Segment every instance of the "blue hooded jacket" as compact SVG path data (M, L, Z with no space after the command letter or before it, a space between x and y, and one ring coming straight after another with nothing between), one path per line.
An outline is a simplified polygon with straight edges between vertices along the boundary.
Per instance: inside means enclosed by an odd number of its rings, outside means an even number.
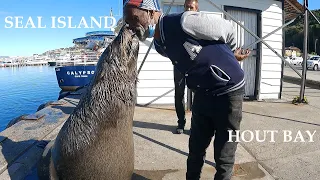
M160 40L155 40L154 43L156 51L160 54L170 59L175 67L183 74L185 75L188 88L192 90L210 92L216 95L223 95L241 88L245 85L244 77L244 73L233 53L229 45L220 40L204 40L204 38L196 38L197 34L193 36L186 32L181 25L181 18L183 13L178 14L172 14L164 16L162 15L159 20Z

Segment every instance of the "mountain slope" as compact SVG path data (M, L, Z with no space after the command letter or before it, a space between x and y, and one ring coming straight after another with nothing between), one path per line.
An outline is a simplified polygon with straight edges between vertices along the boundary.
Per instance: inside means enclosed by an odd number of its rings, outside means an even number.
M304 20L305 19L302 18L298 19L291 25L286 28L285 29L285 43L286 47L290 46L294 46L299 48L303 51L303 44L304 38L303 40L304 30ZM309 18L309 36L308 51L309 53L314 52L318 52L316 53L320 54L320 25L310 13ZM314 10L312 11L315 16L320 20L320 9L318 10ZM315 40L319 38L317 45L317 51L315 51Z

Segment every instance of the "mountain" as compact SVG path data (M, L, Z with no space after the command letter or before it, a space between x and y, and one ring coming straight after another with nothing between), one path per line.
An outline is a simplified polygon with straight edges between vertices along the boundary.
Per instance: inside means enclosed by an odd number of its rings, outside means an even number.
M285 45L286 47L293 46L300 48L303 52L303 46L304 38L303 40L304 32L304 17L297 19L289 26L285 28ZM309 34L308 53L317 52L317 54L320 54L320 25L310 13L309 15ZM320 9L316 10L313 10L312 12L320 21ZM315 43L316 39L318 39L317 44L317 50L315 50Z

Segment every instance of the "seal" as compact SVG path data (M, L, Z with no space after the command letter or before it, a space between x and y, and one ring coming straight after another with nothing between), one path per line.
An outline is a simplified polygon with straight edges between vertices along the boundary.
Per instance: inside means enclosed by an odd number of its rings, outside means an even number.
M83 94L78 104L59 132L55 140L49 143L46 147L38 164L38 175L40 179L83 179L126 180L131 179L134 168L133 116L135 107L137 76L137 63L139 48L139 41L136 35L124 25L121 29L118 35L102 54L97 64L95 76L92 79L85 94Z

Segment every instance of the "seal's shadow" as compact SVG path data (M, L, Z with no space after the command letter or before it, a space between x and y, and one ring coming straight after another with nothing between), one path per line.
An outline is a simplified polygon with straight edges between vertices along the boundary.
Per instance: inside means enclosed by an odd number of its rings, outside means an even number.
M173 173L173 172L177 172L179 170L135 170L132 176L132 180L162 180L166 174Z
M7 173L10 179L21 179L24 175L27 179L28 173L33 167L27 165L31 165L33 163L30 161L37 161L40 157L36 155L38 154L42 154L43 150L43 147L38 146L40 142L40 141L33 139L22 141L15 141L9 138L4 136L0 136L1 150L4 159L2 161L2 168L1 173L5 174L6 173ZM36 174L35 173L33 177L32 175L32 180L37 180ZM4 168L4 163L7 163L6 168ZM21 168L24 168L24 172L21 171Z
M149 180L149 179L145 177L135 173L132 175L132 180Z

